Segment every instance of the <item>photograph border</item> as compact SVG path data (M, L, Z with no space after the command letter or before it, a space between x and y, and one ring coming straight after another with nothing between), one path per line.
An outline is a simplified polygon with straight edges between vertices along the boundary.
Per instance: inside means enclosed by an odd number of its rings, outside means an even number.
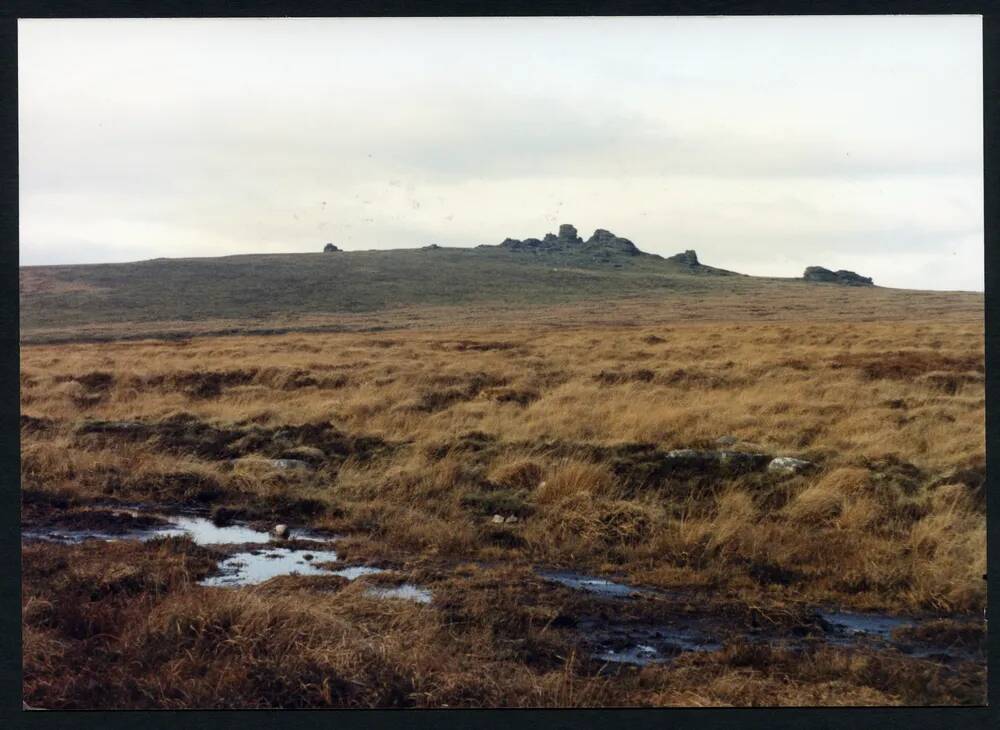
M470 3L436 0L415 3L398 0L329 2L281 0L139 2L124 0L81 2L54 0L47 2L12 2L0 14L0 131L0 241L0 276L0 336L3 342L0 371L0 556L5 569L0 574L0 724L9 727L163 727L233 728L282 727L405 727L412 728L471 727L497 728L585 727L638 729L647 727L760 728L958 727L966 729L1000 727L1000 683L987 676L988 707L713 708L545 709L306 710L64 711L24 712L21 697L19 371L17 25L17 18L224 17L679 15L822 15L983 14L983 79L986 402L988 565L1000 565L1000 546L994 519L1000 512L1000 490L993 484L1000 469L1000 445L996 404L1000 379L997 298L1000 287L1000 245L998 223L1000 185L1000 2L919 2L778 0L774 2L721 0L702 2L504 0ZM987 587L989 667L997 667L1000 588L994 574Z

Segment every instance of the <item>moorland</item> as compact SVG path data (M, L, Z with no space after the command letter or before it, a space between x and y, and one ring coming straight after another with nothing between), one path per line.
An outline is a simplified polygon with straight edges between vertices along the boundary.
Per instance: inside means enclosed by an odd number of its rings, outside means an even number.
M984 700L985 447L982 294L899 290L752 277L619 250L582 256L504 248L288 255L22 269L21 425L25 702L44 708L595 706L646 705L979 704ZM224 588L212 582L241 561L279 557L275 545L320 567ZM157 529L180 516L244 533L228 542ZM256 541L279 523L290 527L290 540ZM315 558L326 545L337 553L329 563Z

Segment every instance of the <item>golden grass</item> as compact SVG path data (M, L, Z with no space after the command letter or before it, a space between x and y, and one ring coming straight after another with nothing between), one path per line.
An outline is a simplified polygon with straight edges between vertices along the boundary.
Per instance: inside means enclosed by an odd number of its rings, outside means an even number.
M534 320L519 326L409 329L387 333L299 334L22 347L22 469L26 513L69 501L116 499L240 507L253 517L309 524L367 538L379 553L409 560L499 559L515 567L538 563L623 572L635 580L666 587L705 586L751 601L834 602L847 606L947 613L983 610L985 562L983 330L981 320L943 300L916 316L892 321L679 322L592 323L586 312L558 327ZM367 706L808 703L919 701L918 692L883 678L909 672L830 654L791 680L789 657L726 658L723 668L696 656L615 685L579 674L565 655L557 670L531 671L498 660L492 643L446 675L434 670L449 658L440 617L420 607L397 608L367 625L389 632L373 644L358 643L359 610L379 610L347 588L336 600L280 600L252 590L231 601L191 586L158 605L145 625L129 606L116 607L137 661L164 660L163 677L118 698L123 706L258 706L284 694L294 706ZM739 442L734 448L810 459L818 468L802 475L655 475L652 453L679 448L715 448L723 435ZM266 432L273 451L245 438L236 463L205 441L187 442L161 426L184 414L197 426ZM49 676L67 656L55 630L27 620L25 651L35 677ZM154 429L147 439L94 438L78 433L86 420L143 421ZM283 428L324 424L345 436L336 446L282 434ZM35 686L51 705L72 705L83 690ZM278 456L313 460L315 470L279 470L265 460ZM37 586L26 596L25 613L35 615L53 597ZM492 525L496 513L519 517L515 524ZM189 659L168 648L183 645Z
M696 583L702 571L741 574L729 558L742 551L810 575L795 590L858 604L967 610L982 605L983 506L972 499L942 502L936 482L959 469L981 474L984 455L984 396L981 376L945 389L915 375L951 364L962 373L982 371L982 330L977 322L908 322L902 323L688 325L481 331L446 331L204 339L183 344L154 342L23 347L22 412L54 422L49 429L24 433L23 466L26 487L88 495L187 500L205 484L218 485L221 500L314 498L341 511L333 526L373 530L390 540L439 552L474 546L492 550L481 536L490 491L507 512L532 513L509 546L516 554L606 564L655 575L655 561L676 561ZM73 431L85 419L163 421L181 412L219 428L242 423L270 429L323 421L348 434L372 436L400 446L390 455L366 461L353 456L305 475L278 471L250 453L230 468L224 460L204 458L161 442L84 444ZM763 451L816 460L819 472L787 479L724 479L713 486L668 479L651 489L626 492L620 465L595 458L592 449L642 441L661 449L714 446L720 436L731 436ZM609 383L599 373L633 373L640 366L654 377ZM538 394L528 403L497 397L497 388ZM872 555L890 556L891 581ZM206 382L223 383L206 394L197 389ZM470 508L469 494L479 494L480 511ZM842 544L842 553L830 554L829 539ZM288 455L309 458L309 448ZM181 490L175 475L188 475Z

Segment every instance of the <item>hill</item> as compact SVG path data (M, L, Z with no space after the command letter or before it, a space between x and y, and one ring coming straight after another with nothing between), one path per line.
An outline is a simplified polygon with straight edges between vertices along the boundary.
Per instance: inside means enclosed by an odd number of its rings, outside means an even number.
M721 296L762 299L784 293L809 304L803 289L829 288L837 300L845 287L794 280L751 277L701 264L692 250L667 259L640 251L632 242L600 229L585 242L572 226L561 226L559 235L471 248L426 247L417 249L229 256L212 258L156 259L131 263L23 267L20 272L22 339L28 342L163 335L173 333L281 330L321 327L325 329L400 326L401 311L459 308L463 312L525 311L589 301L609 303L639 299L687 304Z

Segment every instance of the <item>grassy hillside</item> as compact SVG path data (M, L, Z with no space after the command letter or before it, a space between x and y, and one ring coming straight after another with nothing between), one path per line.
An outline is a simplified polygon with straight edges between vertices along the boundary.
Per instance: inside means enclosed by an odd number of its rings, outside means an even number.
M246 255L215 258L158 259L133 263L22 268L22 325L23 329L104 322L175 320L197 321L208 318L260 318L292 313L339 312L347 313L369 312L402 306L514 301L530 304L558 303L580 298L615 296L662 290L701 291L706 286L704 273L717 273L707 267L694 271L652 255L595 257L552 252L513 252L492 246L475 249L429 249L302 254Z
M704 265L690 266L649 254L630 255L618 250L582 246L574 250L511 250L500 245L474 248L435 248L383 251L232 256L213 258L161 259L117 264L23 267L20 273L22 338L25 342L221 333L398 328L422 320L488 319L557 316L560 308L594 304L593 318L606 320L627 316L620 308L643 301L643 316L690 318L765 318L809 315L813 319L911 316L915 307L932 317L942 305L950 311L956 306L981 311L982 294L915 292L745 276Z

